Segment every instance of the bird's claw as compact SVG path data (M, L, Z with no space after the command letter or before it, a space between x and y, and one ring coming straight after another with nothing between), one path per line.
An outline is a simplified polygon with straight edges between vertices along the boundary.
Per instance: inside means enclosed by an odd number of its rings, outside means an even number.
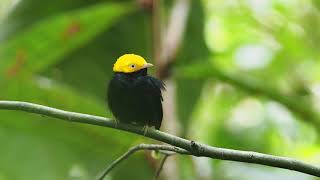
M149 126L148 128L147 124L146 126L143 126L143 135L145 136L147 134Z
M120 122L116 119L114 120L115 122L115 128L117 128L119 123Z

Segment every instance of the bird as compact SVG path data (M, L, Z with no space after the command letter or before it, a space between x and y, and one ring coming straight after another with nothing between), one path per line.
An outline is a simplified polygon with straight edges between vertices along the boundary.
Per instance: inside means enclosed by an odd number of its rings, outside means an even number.
M148 68L153 67L154 65L146 61L142 56L134 54L124 54L117 59L113 66L113 71L114 73L112 78L109 82L107 92L107 100L108 106L117 121L124 123L141 126L144 128L153 127L158 130L160 129L162 121L163 115L162 100L163 102L162 92L165 88L164 82L152 76L148 75Z

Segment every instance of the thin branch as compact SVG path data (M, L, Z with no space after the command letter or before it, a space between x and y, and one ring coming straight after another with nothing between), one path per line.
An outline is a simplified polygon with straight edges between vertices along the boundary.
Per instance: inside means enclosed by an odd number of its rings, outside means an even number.
M176 117L177 113L176 112L175 99L176 101L175 83L170 76L170 65L176 60L176 56L179 48L183 39L187 23L188 16L190 7L190 0L175 0L172 6L168 15L168 23L164 22L165 18L163 9L162 9L164 1L162 0L153 0L155 3L153 17L153 22L154 27L153 32L154 55L157 69L155 73L157 77L165 81L167 91L164 92L163 96L166 97L163 105L164 117L167 121L166 125L164 129L171 133L176 135L179 134L179 123ZM179 169L177 161L174 158L167 162L168 168L163 173L166 177L173 180L177 180L175 174Z
M165 154L162 159L160 163L159 167L155 175L154 180L157 180L159 177L165 163L167 159L170 155L171 154Z
M187 25L188 16L190 7L190 0L176 0L175 3L172 8L168 25L164 36L164 40L162 45L162 49L163 59L165 64L169 64L174 60L181 43L183 40L184 33Z
M99 180L103 180L108 173L110 173L113 168L114 168L124 160L128 159L131 155L138 151L143 150L164 150L181 154L190 154L189 152L183 149L167 145L162 145L144 144L140 144L131 148L124 154L111 163L103 172L97 179ZM169 154L166 154L165 157L169 156Z
M175 73L176 77L191 78L197 78L195 79L213 77L230 84L240 88L251 93L255 93L266 97L276 101L280 103L288 108L298 115L303 120L314 125L316 127L320 127L320 113L313 110L312 105L307 103L300 99L286 95L280 92L276 88L268 87L262 80L261 82L249 77L239 76L239 74L230 74L222 71L210 64L206 65L200 64L192 64L194 65L189 64L188 66L182 66L175 69ZM319 128L316 129L319 130Z
M154 31L154 36L158 37L162 37L158 42L154 42L158 47L155 57L157 69L156 73L158 78L163 79L167 78L169 65L173 63L176 59L177 52L183 40L184 34L187 24L188 17L190 6L190 0L176 0L170 12L168 24L164 29L163 36L160 31ZM160 15L154 17L154 24L158 24L161 23Z
M263 165L281 168L296 171L315 176L320 177L320 167L315 165L308 164L304 162L290 158L276 156L254 152L244 151L213 147L208 145L184 139L161 131L150 129L144 134L143 128L127 124L118 123L108 118L97 116L66 111L32 103L15 101L0 101L0 109L17 110L34 113L57 118L66 121L82 123L101 126L108 127L142 135L163 142L167 143L178 148L182 148L191 153L191 155L202 157L209 157L215 159L226 160L250 163Z

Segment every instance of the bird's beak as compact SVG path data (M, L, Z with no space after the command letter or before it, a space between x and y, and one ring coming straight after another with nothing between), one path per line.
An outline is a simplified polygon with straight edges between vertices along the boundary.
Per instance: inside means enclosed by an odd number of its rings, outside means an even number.
M142 69L145 68L153 67L154 65L150 63L147 63L143 65L142 68Z

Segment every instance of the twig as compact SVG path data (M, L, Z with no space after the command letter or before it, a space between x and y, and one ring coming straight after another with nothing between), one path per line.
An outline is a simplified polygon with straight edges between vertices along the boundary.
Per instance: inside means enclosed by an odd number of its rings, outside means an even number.
M165 163L167 159L170 155L171 154L165 154L162 159L160 163L159 167L155 175L154 180L157 180L159 177Z
M124 160L128 159L131 155L138 151L143 150L164 150L174 152L181 154L190 154L189 152L183 149L167 145L162 145L144 144L140 144L131 148L124 154L111 163L103 172L97 179L99 180L103 180L108 173L110 173L113 168L114 168ZM164 158L165 157L169 156L169 154L165 154Z
M195 156L202 157L209 157L215 159L226 160L250 163L263 165L281 168L296 171L315 176L320 177L320 167L315 165L308 164L304 162L290 158L276 156L254 152L244 151L213 147L208 145L192 141L160 131L151 129L148 129L144 136L163 142L164 142L176 147L184 149ZM134 125L118 123L108 118L97 116L66 111L41 105L26 102L14 101L0 101L0 109L13 110L17 110L54 117L65 121L82 123L108 127L125 131L137 134L144 135L143 127L134 126Z

